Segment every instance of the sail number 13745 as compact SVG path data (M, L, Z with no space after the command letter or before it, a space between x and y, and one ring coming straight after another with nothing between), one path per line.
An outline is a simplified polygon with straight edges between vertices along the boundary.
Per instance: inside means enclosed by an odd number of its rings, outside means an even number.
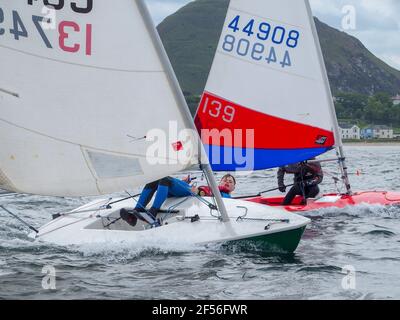
M83 24L81 25L73 21L59 21L53 28L47 27L52 24L52 20L44 16L33 15L28 19L23 19L17 10L13 10L10 12L5 12L0 6L0 37L10 36L17 41L28 39L36 33L42 40L43 46L49 49L53 49L58 46L62 50L66 52L73 53L84 52L85 55L90 56L92 55L92 24ZM52 43L47 33L54 32L55 31L58 39L57 43ZM75 5L71 7L76 10L83 10L82 8ZM79 41L70 39L73 37L78 37L82 40ZM89 1L88 6L85 11L92 7L91 1ZM43 1L54 6L50 1ZM27 2L29 4L34 0ZM60 0L57 4L61 4Z
M34 3L43 2L43 5L53 9L56 10L62 10L65 6L65 0L27 0L28 5L33 5ZM86 0L86 4L84 5L79 5L74 1L73 0L70 4L71 9L75 12L85 14L91 12L93 8L93 0Z

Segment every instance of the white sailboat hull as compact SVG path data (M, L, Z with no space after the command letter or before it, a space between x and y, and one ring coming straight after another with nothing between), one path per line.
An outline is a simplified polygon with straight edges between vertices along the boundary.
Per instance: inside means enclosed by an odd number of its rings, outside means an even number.
M161 227L152 228L147 224L139 220L136 226L132 227L122 220L113 221L119 218L120 209L133 207L132 199L126 200L113 205L111 209L99 210L99 202L79 208L70 213L61 216L39 229L39 234L35 235L36 240L62 245L106 244L117 243L135 244L164 243L181 243L197 245L216 243L226 243L238 241L252 241L269 249L281 251L295 251L306 226L311 220L279 208L272 208L257 204L238 200L224 199L230 218L230 222L224 223L210 214L210 209L196 198L191 198L180 204L183 198L171 198L166 201L164 209L174 207L174 213L165 217ZM199 215L200 220L192 222L190 218ZM105 199L104 204L110 202ZM157 217L161 217L165 214L161 214ZM214 216L218 213L213 211Z

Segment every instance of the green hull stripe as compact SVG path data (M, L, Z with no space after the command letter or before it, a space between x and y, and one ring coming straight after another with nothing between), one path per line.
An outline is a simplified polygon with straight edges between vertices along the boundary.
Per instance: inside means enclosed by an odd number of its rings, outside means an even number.
M238 240L230 242L230 244L237 245L241 246L241 247L258 249L263 251L284 252L293 253L297 248L304 232L307 227L303 227L298 229L266 235L250 238L243 240Z

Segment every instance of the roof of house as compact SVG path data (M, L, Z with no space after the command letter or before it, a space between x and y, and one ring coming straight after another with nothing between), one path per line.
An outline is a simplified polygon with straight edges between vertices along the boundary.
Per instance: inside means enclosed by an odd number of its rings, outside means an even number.
M356 125L352 124L345 123L341 123L339 124L340 128L345 129L350 129L354 127L358 127Z
M388 126L384 125L376 125L372 127L373 129L378 130L392 130L392 128Z
M392 98L393 101L398 100L400 101L400 94L397 95L393 97Z

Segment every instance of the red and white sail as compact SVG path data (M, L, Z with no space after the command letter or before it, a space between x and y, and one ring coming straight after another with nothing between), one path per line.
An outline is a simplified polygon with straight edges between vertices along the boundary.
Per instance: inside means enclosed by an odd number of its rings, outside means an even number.
M332 100L314 23L307 0L231 0L216 54L204 93L197 113L196 124L202 135L203 142L206 146L214 170L263 169L276 167L309 159L330 150L335 144L335 118L332 109Z

